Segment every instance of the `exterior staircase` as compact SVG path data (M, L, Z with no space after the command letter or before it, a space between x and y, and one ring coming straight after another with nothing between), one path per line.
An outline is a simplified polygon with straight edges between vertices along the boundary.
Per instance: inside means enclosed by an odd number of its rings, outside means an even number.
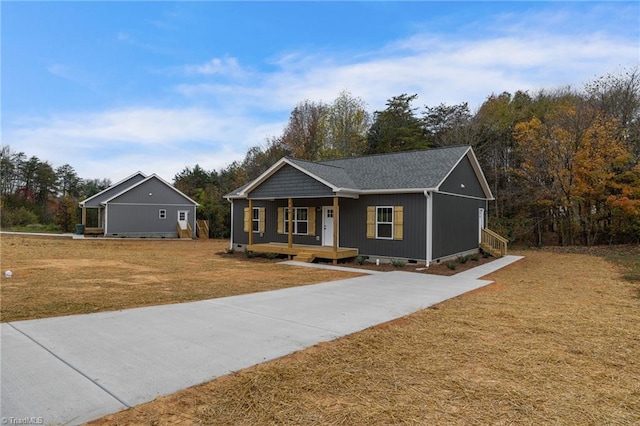
M507 250L508 240L495 232L487 228L481 229L481 240L480 247L483 251L487 252L496 257L501 257L507 255Z
M312 252L308 251L299 251L296 256L293 257L293 260L307 263L311 263L316 258L316 254Z
M197 220L196 223L196 227L197 237L200 239L209 239L209 221L207 220Z
M192 229L189 222L186 222L186 227L181 226L180 222L178 222L177 225L178 238L182 238L180 239L186 238L191 239L192 237Z

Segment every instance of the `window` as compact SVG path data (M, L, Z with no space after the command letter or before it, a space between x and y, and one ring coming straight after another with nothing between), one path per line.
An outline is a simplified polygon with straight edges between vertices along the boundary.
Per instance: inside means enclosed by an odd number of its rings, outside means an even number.
M293 213L294 211L292 223L293 227L293 234L300 234L307 235L309 227L309 209L305 207L306 208L293 208ZM285 207L284 212L284 233L289 233L289 209Z
M367 206L366 215L366 238L370 239L403 240L404 228L404 206Z
M255 207L253 208L252 217L252 231L255 233L259 232L260 214L260 209L259 207Z
M244 224L243 228L244 232L249 232L250 230L254 233L265 233L265 227L266 207L253 207L252 212L247 206L243 212L244 220Z
M376 207L376 238L381 239L393 239L393 207Z
M167 216L166 209L159 209L159 219L166 219Z

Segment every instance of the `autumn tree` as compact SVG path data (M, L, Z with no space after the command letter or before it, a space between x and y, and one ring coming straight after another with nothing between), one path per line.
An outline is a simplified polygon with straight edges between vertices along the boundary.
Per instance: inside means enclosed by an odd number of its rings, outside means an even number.
M320 155L322 159L352 157L361 155L365 152L367 144L367 133L371 124L371 119L370 115L367 111L365 102L361 99L353 96L347 91L343 91L339 95L326 110L322 122L322 130L324 134L324 145Z
M281 138L281 142L284 147L293 157L306 160L317 160L322 149L325 143L322 123L324 115L328 109L327 105L321 102L314 102L306 100L297 105L291 113L288 123Z

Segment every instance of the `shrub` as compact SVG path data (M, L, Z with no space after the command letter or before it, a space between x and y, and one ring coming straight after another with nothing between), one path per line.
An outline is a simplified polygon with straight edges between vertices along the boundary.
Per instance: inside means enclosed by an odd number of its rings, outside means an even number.
M470 259L473 261L478 261L479 259L479 258L478 254L474 254L470 256Z
M277 253L267 253L266 256L267 258L272 260L277 258L280 255Z
M38 219L37 215L25 207L21 207L16 209L5 209L3 208L0 216L2 223L2 227L25 226L38 223Z
M448 261L450 262L446 262L446 266L451 270L456 270L457 268L457 263L452 261Z
M468 261L469 257L465 255L466 256L458 256L458 258L457 259L460 264L464 264Z
M403 267L405 266L407 262L403 260L399 259L391 259L391 262L394 267Z
M256 254L254 251L250 250L245 250L245 256L248 258L253 258L257 255Z
M364 263L368 258L368 256L366 256L360 255L356 257L356 262L361 265L365 264Z

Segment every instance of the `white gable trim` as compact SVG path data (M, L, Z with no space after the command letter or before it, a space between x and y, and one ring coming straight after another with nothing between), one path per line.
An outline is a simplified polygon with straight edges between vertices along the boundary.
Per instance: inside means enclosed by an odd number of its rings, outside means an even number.
M123 179L116 183L111 185L107 188L82 201L79 203L81 207L85 207L84 206L86 202L91 200L110 190L115 187L129 180L138 175L140 175L144 178L146 179L147 177L145 174L140 171L137 171L137 172Z
M186 199L195 206L199 206L199 204L167 182L160 177L155 174L152 174L143 180L129 187L117 194L106 200L102 202L103 205L107 205L112 201L122 195L152 179L156 179Z
M493 196L487 181L472 148L470 146L465 152L456 162L450 170L438 184L435 189L437 192L453 171L460 163L466 156L469 159L472 167L473 168L477 178L485 195L487 200L492 200L496 199Z

